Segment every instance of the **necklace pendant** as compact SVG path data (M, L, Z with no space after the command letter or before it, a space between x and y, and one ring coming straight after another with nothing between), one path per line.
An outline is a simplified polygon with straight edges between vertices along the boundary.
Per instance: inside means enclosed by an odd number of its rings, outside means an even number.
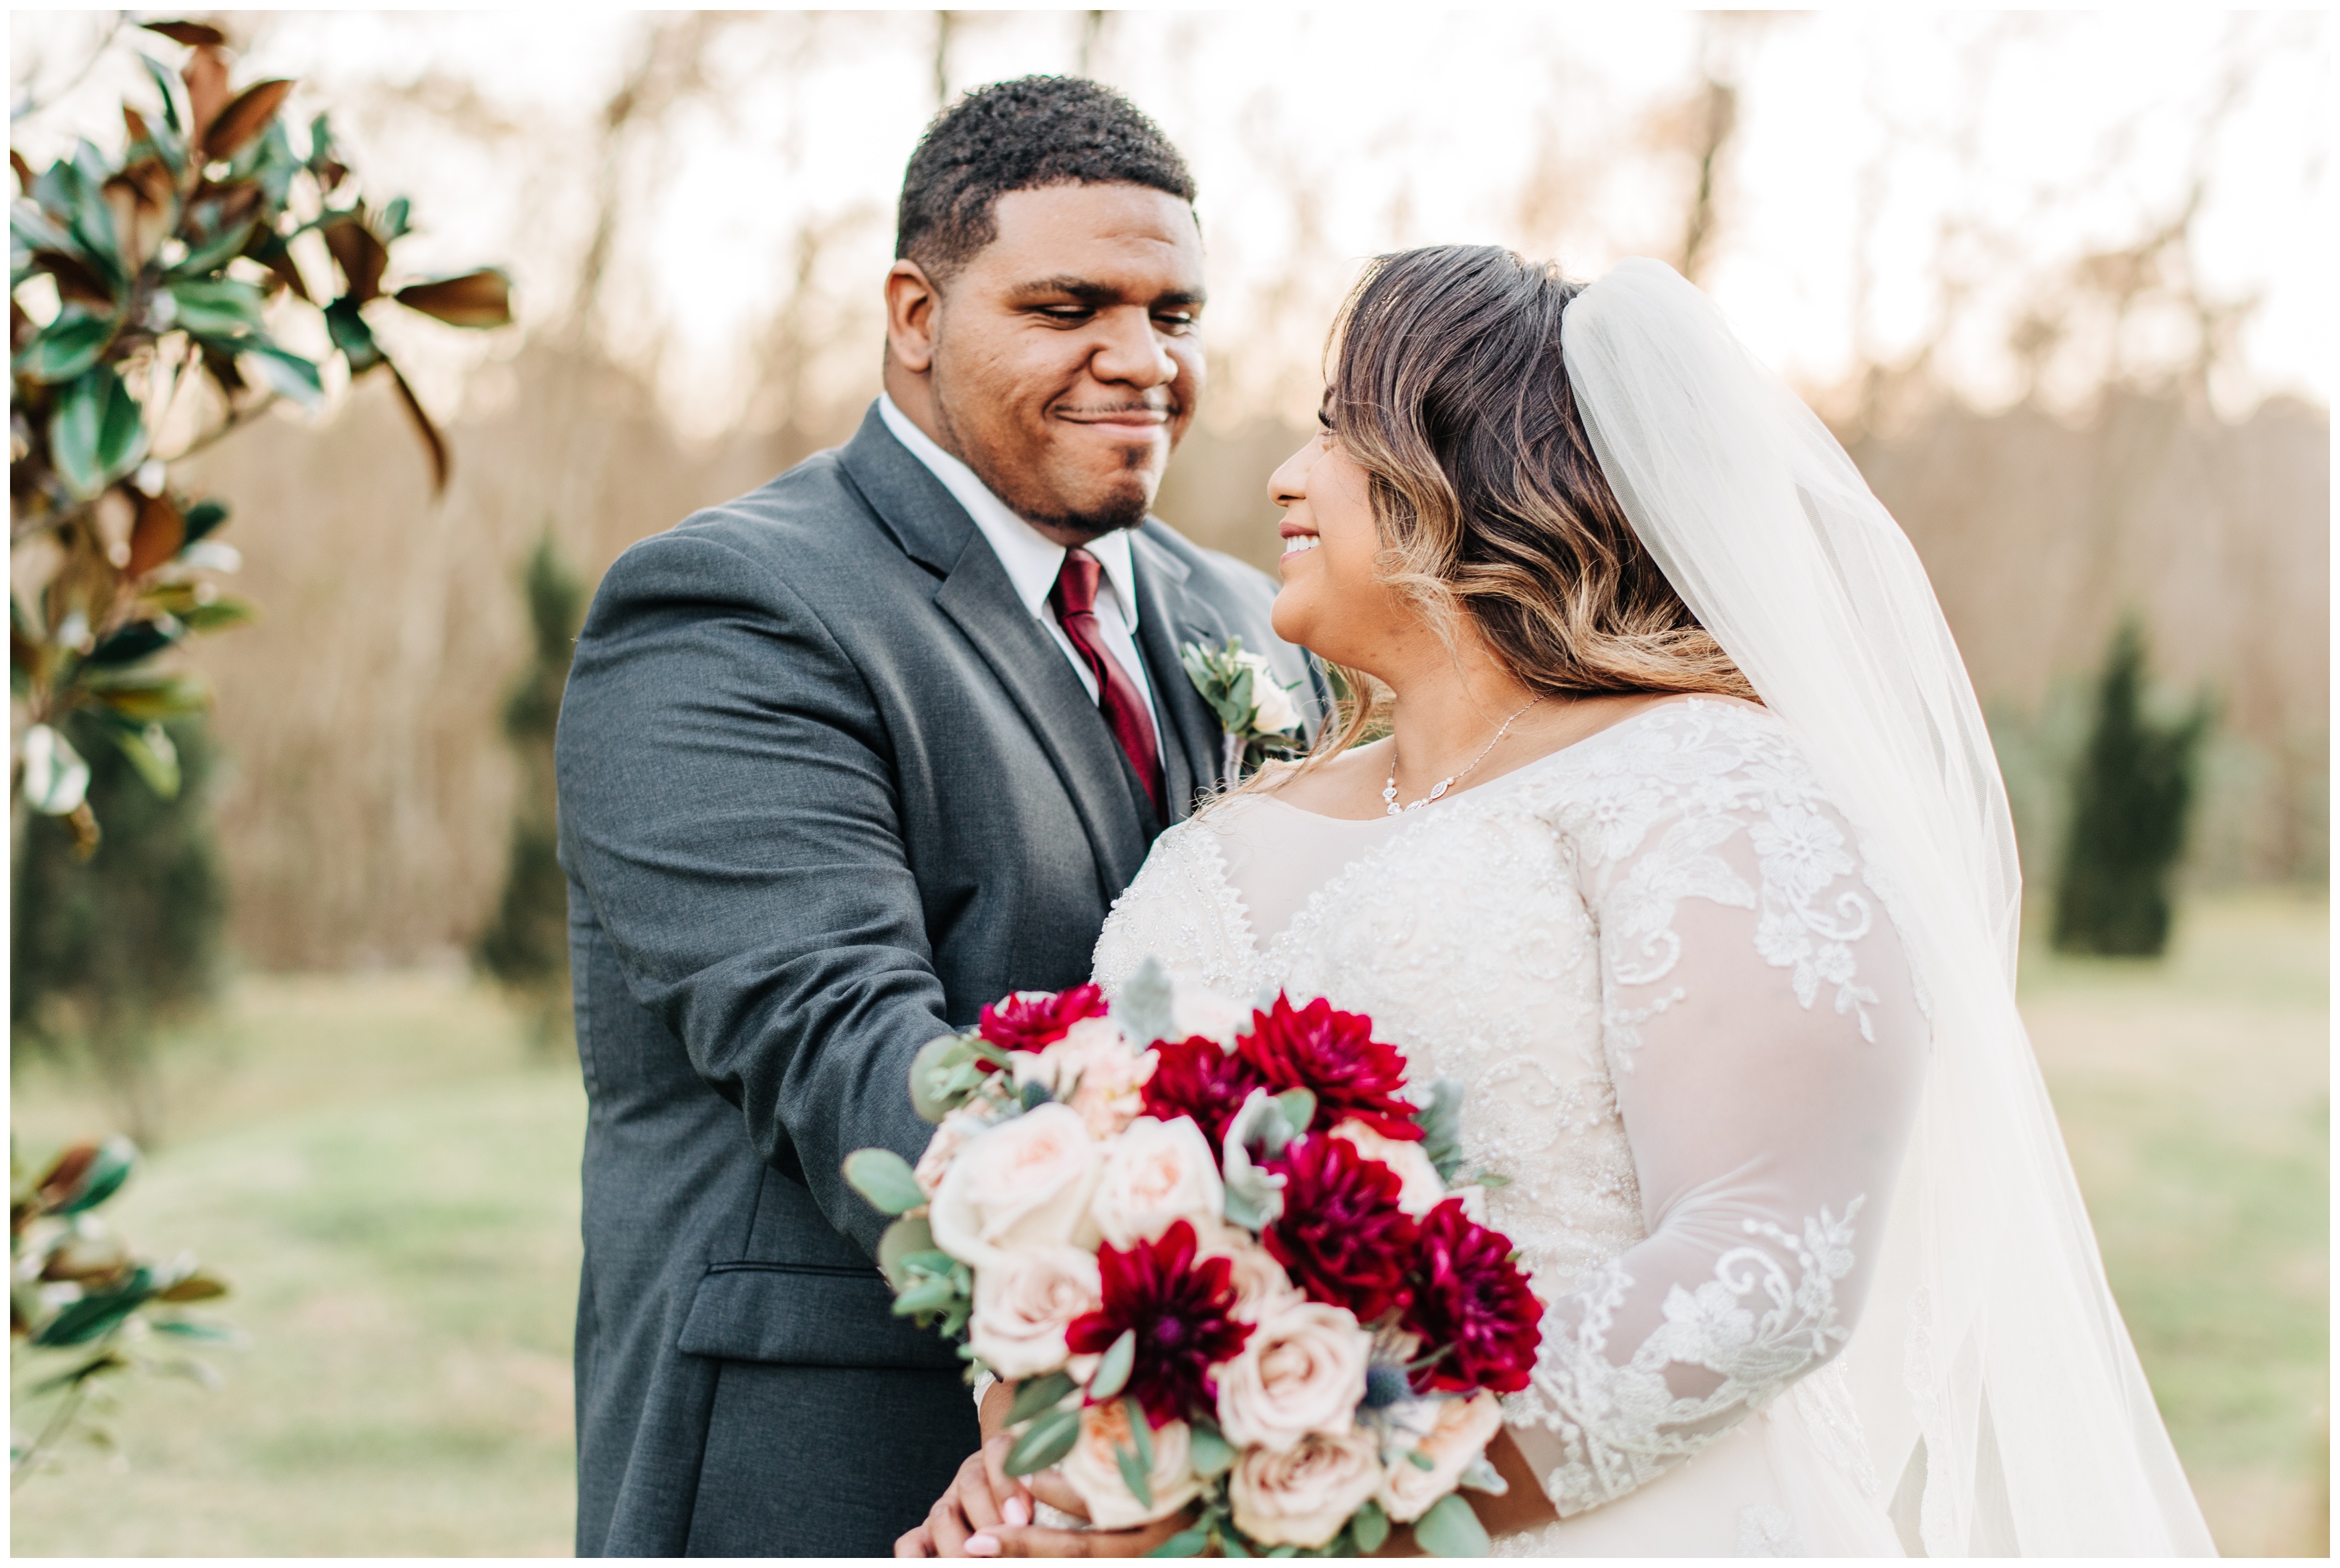
M1442 781L1418 804L1426 804L1442 798L1450 784L1455 781L1452 777Z

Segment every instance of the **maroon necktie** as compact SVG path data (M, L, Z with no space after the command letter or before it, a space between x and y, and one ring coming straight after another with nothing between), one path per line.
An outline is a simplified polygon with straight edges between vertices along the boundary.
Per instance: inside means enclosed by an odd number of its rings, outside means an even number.
M1102 569L1097 559L1083 548L1069 548L1048 601L1066 634L1096 678L1102 715L1145 788L1158 818L1167 822L1155 728L1144 697L1128 675L1104 646L1094 608Z

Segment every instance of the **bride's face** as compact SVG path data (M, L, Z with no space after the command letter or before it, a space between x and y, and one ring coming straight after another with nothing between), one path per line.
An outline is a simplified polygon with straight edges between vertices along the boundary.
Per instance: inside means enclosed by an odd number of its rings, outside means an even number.
M1282 589L1273 605L1272 622L1277 636L1334 662L1373 672L1419 620L1374 571L1379 541L1371 509L1367 473L1326 430L1288 459L1270 478L1271 498L1283 510Z

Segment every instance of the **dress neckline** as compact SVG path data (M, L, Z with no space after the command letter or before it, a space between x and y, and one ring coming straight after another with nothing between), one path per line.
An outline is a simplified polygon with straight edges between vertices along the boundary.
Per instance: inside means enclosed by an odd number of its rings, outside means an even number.
M1683 699L1658 702L1476 785L1453 792L1441 798L1437 804L1496 794L1514 781L1524 781L1562 757L1566 757L1656 715L1697 708L1717 699L1689 694ZM1430 814L1427 811L1408 811L1403 817L1386 815L1366 818L1343 818L1294 805L1273 794L1264 793L1253 797L1323 822L1363 825L1389 823ZM1752 705L1723 701L1717 705L1743 709ZM1768 709L1753 707L1754 713L1768 714Z

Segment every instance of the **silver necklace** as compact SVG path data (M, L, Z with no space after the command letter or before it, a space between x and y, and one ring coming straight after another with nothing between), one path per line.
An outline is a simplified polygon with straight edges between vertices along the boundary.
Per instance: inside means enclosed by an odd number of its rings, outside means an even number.
M1397 801L1398 791L1395 776L1397 759L1394 739L1392 744L1393 763L1383 793L1387 815L1395 816L1420 808L1442 798L1453 784L1477 766L1504 736L1516 720L1542 700L1542 693L1505 719L1485 747L1458 772L1441 781L1423 798L1402 807Z

